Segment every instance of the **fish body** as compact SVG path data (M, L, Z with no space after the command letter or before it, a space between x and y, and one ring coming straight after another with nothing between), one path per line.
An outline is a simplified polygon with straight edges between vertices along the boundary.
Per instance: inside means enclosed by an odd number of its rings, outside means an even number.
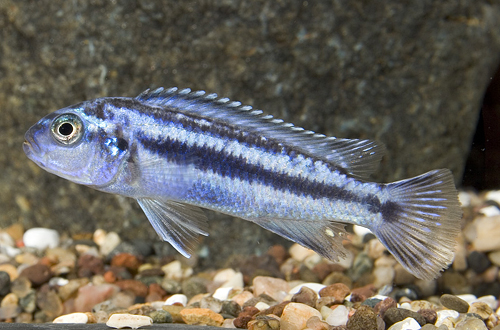
M195 248L199 235L208 235L206 218L200 208L206 208L245 219L309 248L332 260L346 256L341 241L347 237L343 223L351 223L369 228L408 271L423 279L432 279L452 261L456 235L460 228L461 212L451 172L445 169L431 171L414 178L386 184L370 182L367 178L380 161L385 148L372 141L329 137L299 128L237 102L198 91L159 88L153 91L147 90L135 98L109 97L86 101L51 113L29 129L25 137L24 150L28 157L44 169L59 176L95 189L136 199L160 237L171 244L184 256L189 257Z

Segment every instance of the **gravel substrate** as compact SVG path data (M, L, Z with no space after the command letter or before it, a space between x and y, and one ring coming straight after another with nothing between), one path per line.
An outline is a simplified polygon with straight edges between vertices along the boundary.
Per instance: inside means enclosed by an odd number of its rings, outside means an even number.
M464 211L463 230L458 240L456 257L450 268L434 281L418 280L402 268L371 233L355 227L345 246L350 253L347 259L335 264L296 244L287 250L281 246L274 246L265 255L237 257L229 261L226 269L197 271L196 259L159 255L145 242L123 242L116 233L99 230L92 234L69 238L49 229L35 228L25 231L19 224L0 230L0 320L10 323L43 323L43 327L69 328L65 323L77 323L71 329L98 329L113 327L149 325L153 329L169 323L263 330L331 330L462 329L500 329L498 298L500 294L499 270L500 260L500 192L479 193L461 192L460 197Z

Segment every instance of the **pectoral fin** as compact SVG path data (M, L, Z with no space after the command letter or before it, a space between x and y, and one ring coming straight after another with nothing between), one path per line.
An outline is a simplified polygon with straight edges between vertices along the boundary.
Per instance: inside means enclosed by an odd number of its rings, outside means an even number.
M164 201L148 198L138 198L137 200L154 229L163 240L168 242L180 253L185 257L189 258L193 252L199 240L199 235L208 236L208 221L203 211L199 208L172 201Z

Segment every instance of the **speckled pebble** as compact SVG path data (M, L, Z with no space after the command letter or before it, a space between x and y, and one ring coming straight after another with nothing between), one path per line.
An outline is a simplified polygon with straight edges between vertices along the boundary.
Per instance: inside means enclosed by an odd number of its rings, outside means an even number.
M310 287L303 286L298 293L294 294L291 299L292 302L301 303L305 304L311 307L315 307L318 295L315 291L309 288Z
M388 326L392 325L398 322L400 322L407 318L412 318L416 320L420 325L421 326L422 326L427 323L426 322L424 317L416 312L409 310L401 308L389 308L384 315L383 319Z
M347 324L347 328L350 330L378 330L377 320L377 316L373 309L367 306L360 306L352 316L348 319ZM328 323L332 325L334 324Z
M493 312L492 308L486 303L484 302L476 302L472 303L468 311L468 313L473 313L477 314L484 320L488 318Z
M153 323L172 323L173 321L172 315L168 312L163 310L156 310L148 315L153 321Z
M443 306L449 309L455 310L456 311L460 313L466 313L469 309L469 304L465 301L458 297L454 295L447 294L443 294L440 298L440 301Z
M224 319L221 315L209 309L201 308L186 308L181 311L180 314L183 320L186 324L197 325L220 326L222 325Z

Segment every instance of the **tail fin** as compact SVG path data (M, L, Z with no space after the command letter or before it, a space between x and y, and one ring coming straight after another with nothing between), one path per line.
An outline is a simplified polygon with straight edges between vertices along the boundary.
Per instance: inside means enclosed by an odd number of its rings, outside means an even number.
M438 276L439 272L447 267L453 259L456 237L462 227L460 222L462 213L451 172L445 169L431 171L413 178L388 184L386 186L391 197L383 212L383 219L376 228L371 228L374 233L399 262L410 272L421 279L430 280Z

